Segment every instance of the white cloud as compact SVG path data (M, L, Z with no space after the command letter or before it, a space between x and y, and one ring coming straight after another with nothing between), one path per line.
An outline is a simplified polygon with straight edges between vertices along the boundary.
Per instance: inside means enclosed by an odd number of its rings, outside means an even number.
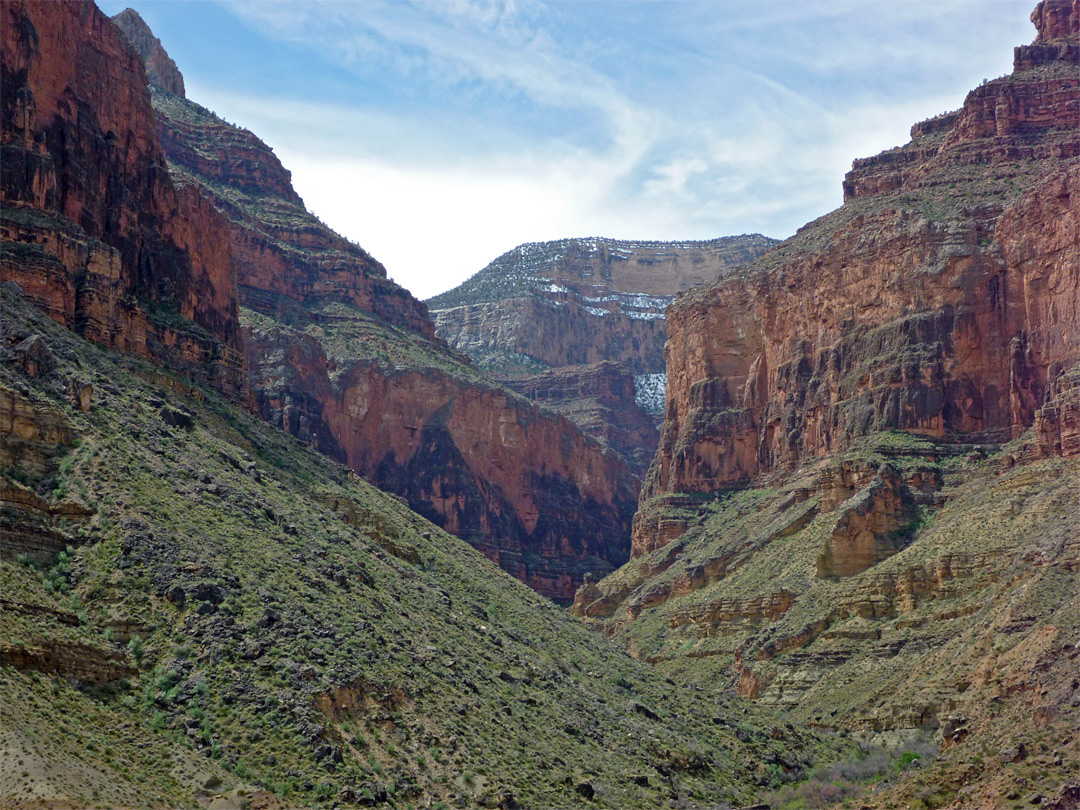
M190 96L249 127L277 150L309 207L333 227L361 244L386 265L391 275L422 298L456 285L496 256L522 242L585 235L666 239L706 238L755 230L782 237L841 202L841 179L853 160L905 142L912 122L960 105L972 73L1002 62L953 46L953 31L960 20L988 4L867 3L674 4L630 45L574 28L576 8L599 14L605 5L561 6L528 1L374 2L297 4L241 2L227 4L248 25L350 71L359 83L391 78L403 88L423 88L425 103L397 106L392 99L362 105L254 95L189 84ZM972 27L1007 58L1025 36L975 13ZM869 21L896 35L883 43L862 31ZM909 81L898 98L896 76L924 77L938 72L942 81ZM534 130L521 121L548 123ZM438 104L441 93L455 102Z

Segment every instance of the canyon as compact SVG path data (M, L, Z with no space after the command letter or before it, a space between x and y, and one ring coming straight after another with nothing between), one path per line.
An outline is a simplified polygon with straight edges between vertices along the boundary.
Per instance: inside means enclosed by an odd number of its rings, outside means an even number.
M458 288L423 304L394 282L376 259L311 215L270 146L187 98L182 73L136 11L107 18L92 2L4 3L0 280L0 803L21 810L198 806L284 810L304 806L656 807L1073 808L1080 802L1080 645L1080 0L1041 0L1032 14L1035 42L1015 48L1013 72L972 90L959 109L913 125L909 144L855 162L842 182L844 204L780 242L756 235L678 244L578 238L519 246Z
M530 398L564 413L584 430L620 454L639 478L644 476L659 439L657 431L646 428L649 413L658 421L663 409L665 324L665 311L676 293L732 273L776 245L776 240L755 234L686 242L637 242L599 238L582 238L521 245L498 258L457 287L428 300L438 336L471 358L474 364Z
M531 403L481 374L439 338L425 306L387 277L385 268L368 253L326 227L306 210L276 154L252 133L229 124L168 87L182 90L182 77L133 10L117 18L147 60L157 132L175 182L206 197L227 222L228 266L236 279L250 388L260 415L389 491L405 497L413 509L474 545L509 572L548 596L569 601L585 573L606 574L629 556L627 536L639 484L625 460L585 434L563 415Z

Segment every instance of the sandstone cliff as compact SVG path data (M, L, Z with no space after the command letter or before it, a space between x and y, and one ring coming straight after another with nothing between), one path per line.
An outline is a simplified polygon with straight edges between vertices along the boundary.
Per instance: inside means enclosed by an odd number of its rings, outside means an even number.
M499 257L459 287L429 300L438 335L469 356L479 367L494 372L518 390L535 395L621 454L641 477L656 447L656 432L645 428L646 412L660 414L664 379L665 309L679 291L716 278L756 258L776 242L756 234L698 242L634 242L595 238L524 244ZM588 384L611 376L611 362L625 365L634 376L634 388L623 391L617 403L613 386L604 383L605 414L632 428L608 430L597 409L597 394L586 390ZM544 370L582 366L594 367L548 375ZM567 375L577 375L585 385L566 385Z
M844 447L856 437L893 427L945 439L975 441L1010 439L1031 425L1053 379L1073 364L1080 350L1080 166L1080 115L1076 49L1062 42L1064 59L1025 67L1029 49L1017 49L1017 71L971 92L960 111L913 128L913 141L898 151L857 162L845 181L847 201L843 208L810 224L743 275L683 295L669 308L668 399L664 432L646 493L715 491Z
M68 2L44 3L4 3L2 67L2 220L0 224L2 279L14 282L52 316L95 342L182 368L236 394L244 386L235 283L227 258L225 221L195 189L175 189L165 168L143 66L120 32L90 3Z
M153 96L160 137L176 181L209 196L230 225L225 240L230 268L236 276L244 320L250 384L262 416L342 462L382 488L405 497L412 508L473 544L511 573L549 596L569 600L585 572L606 573L628 558L630 519L636 504L637 482L625 461L554 412L530 403L485 377L436 336L425 306L387 277L384 267L362 249L329 229L306 210L285 169L270 148L249 131L233 127L195 103L157 87Z
M1079 488L1077 384L1080 360L1080 2L1047 0L1031 16L1039 31L1035 44L1015 49L1015 72L971 92L960 110L914 126L910 145L856 163L846 179L844 207L810 224L745 270L679 296L668 310L666 420L634 524L633 561L600 582L587 582L576 595L573 613L678 679L730 687L816 724L886 739L931 734L942 755L932 770L874 798L875 808L931 802L958 807L993 807L1024 794L1071 807L1067 745L1077 720L1076 663Z

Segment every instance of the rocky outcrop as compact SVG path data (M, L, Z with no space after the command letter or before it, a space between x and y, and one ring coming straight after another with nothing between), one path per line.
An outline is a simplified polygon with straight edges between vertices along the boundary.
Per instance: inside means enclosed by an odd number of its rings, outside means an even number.
M64 453L74 438L74 432L64 413L52 407L38 405L17 392L0 386L0 436L4 437L0 445L0 467L18 469L29 475L40 477L51 471L57 458Z
M148 79L151 85L165 91L182 97L185 96L184 80L174 61L167 54L160 41L134 9L129 8L112 17L112 21L121 29L137 51L145 67Z
M663 372L664 310L676 293L721 276L755 259L777 242L758 234L698 242L633 242L595 238L524 244L499 257L459 287L428 300L440 336L484 366L485 361L502 370L513 366L513 355L523 356L553 367L594 363L606 360L626 363L637 374Z
M1032 425L1053 380L1080 355L1080 167L1071 158L1079 147L1075 97L1080 82L1071 68L1062 75L1068 91L1020 73L994 81L970 96L961 112L918 127L917 139L902 151L912 170L887 182L871 182L858 161L845 207L811 224L755 265L750 272L680 296L668 310L668 397L665 427L644 494L711 492L845 448L856 438L889 428L941 438L976 442L1008 439ZM995 92L1008 96L1030 90L1038 102L1008 107L1016 132L1003 134L972 130L984 97ZM1022 140L1030 160L1018 167L1009 156L1014 139ZM939 139L920 153L917 141L924 136ZM979 172L969 170L977 147Z
M49 503L27 487L11 481L0 481L0 557L11 560L25 558L37 563L51 563L59 553L71 546L79 544L77 537L70 534L69 527L83 522L93 515L93 511L80 504L72 502Z
M690 625L701 628L702 634L721 632L730 632L776 621L782 617L794 604L797 595L784 589L767 595L744 598L732 597L675 612L669 621L672 628Z
M346 368L327 358L319 341L279 327L253 328L246 335L261 415L347 464L381 488L402 495L414 510L475 546L505 569L543 594L569 601L585 572L605 574L628 556L629 520L637 497L627 467L563 418L495 386L433 368L386 368L373 361L352 361Z
M903 507L902 482L895 471L883 465L871 481L857 494L839 505L839 515L816 560L816 575L820 578L849 576L866 570L897 552L899 548L893 535L901 527ZM823 496L822 509L827 508Z
M561 285L546 285L560 288L551 293L543 290L537 295L433 311L438 334L452 346L469 355L478 366L503 375L519 373L537 365L541 368L591 364L608 361L626 364L635 374L654 373L663 370L663 349L666 338L663 319L663 310L671 300L671 296L635 296L647 303L645 308L624 310L614 301L604 307L596 306L600 301L582 303L582 298Z
M1075 366L1069 372L1058 377L1051 385L1047 404L1037 411L1034 428L1038 455L1042 457L1059 456L1066 458L1080 457L1080 366Z
M176 366L236 394L244 385L235 282L226 257L225 222L194 189L176 190L165 169L142 64L115 26L90 3L67 2L45 3L15 2L4 4L3 47L2 171L0 177L3 211L0 227L2 279L14 282L50 315L95 342Z
M134 676L138 670L127 662L122 654L81 643L49 640L44 640L32 646L17 646L6 642L0 643L0 665L66 677L93 684L103 684Z
M625 365L605 361L589 366L566 366L524 378L508 378L503 381L506 386L529 399L568 418L586 433L617 452L625 459L638 477L644 476L651 458L650 449L655 448L659 437L659 429L654 419L635 403L635 377Z
M1080 105L1076 100L1080 47L1077 38L1077 12L1074 0L1049 0L1039 4L1030 17L1039 32L1033 45L1015 48L1013 75L985 83L970 93L961 109L912 126L910 144L870 158L856 160L844 181L845 200L867 195L929 187L940 183L939 173L948 167L999 164L1023 160L1066 159L1080 156L1080 146L1073 135L1080 126Z

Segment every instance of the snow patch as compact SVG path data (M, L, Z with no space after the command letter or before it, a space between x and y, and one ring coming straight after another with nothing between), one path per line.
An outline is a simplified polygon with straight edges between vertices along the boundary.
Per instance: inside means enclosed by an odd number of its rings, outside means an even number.
M635 375L635 402L646 411L653 413L663 412L665 404L667 376L665 372Z

